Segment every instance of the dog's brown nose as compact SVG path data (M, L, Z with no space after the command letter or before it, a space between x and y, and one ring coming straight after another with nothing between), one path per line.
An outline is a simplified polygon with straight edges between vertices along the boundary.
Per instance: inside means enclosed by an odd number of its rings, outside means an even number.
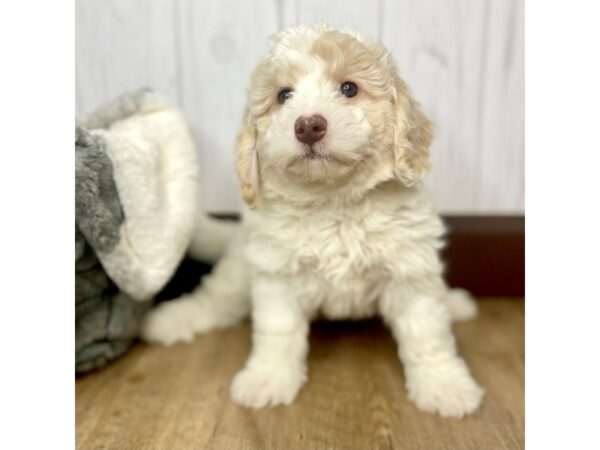
M302 116L297 119L294 126L295 134L299 141L310 145L315 143L322 139L326 133L327 127L327 122L325 118L320 115L316 114L311 116Z

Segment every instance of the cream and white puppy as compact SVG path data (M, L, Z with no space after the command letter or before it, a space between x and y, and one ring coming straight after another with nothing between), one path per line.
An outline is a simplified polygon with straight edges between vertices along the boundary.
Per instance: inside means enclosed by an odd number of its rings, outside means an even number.
M166 344L191 339L195 333L236 323L251 311L253 323L253 345L248 361L231 383L231 396L237 403L255 408L292 402L307 379L308 325L313 318L358 319L381 315L398 342L398 354L403 364L409 397L423 410L457 418L475 411L484 395L456 350L450 319L473 317L476 308L464 292L447 291L438 254L445 229L420 181L429 167L428 150L432 136L430 123L399 76L390 53L377 41L353 32L336 30L325 24L289 28L276 35L274 46L253 74L236 154L243 198L251 209L234 244L196 293L163 305L148 317L142 333L147 340Z

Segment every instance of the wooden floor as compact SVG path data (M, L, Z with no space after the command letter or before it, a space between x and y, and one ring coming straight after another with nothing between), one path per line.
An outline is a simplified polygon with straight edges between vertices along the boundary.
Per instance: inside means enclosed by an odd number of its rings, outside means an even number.
M476 414L463 419L447 419L418 411L406 397L402 369L392 337L379 321L347 323L319 323L313 326L309 361L310 379L293 405L251 412L234 404L229 400L228 387L233 374L242 367L249 350L250 330L248 324L197 338L194 343L165 348L139 344L127 355L104 370L78 379L76 383L76 435L78 449L312 449L452 449L469 450L521 449L524 445L524 304L522 299L481 299L481 316L474 321L455 325L455 330L460 351L469 364L475 377L487 391L482 406Z

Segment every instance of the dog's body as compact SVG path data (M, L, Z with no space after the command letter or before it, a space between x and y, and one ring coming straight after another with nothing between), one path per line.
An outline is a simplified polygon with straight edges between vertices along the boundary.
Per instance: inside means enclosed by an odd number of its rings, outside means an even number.
M320 315L332 319L357 319L381 315L397 339L410 398L422 409L459 417L478 408L483 392L471 377L462 359L457 355L450 327L451 317L464 318L474 315L473 305L459 295L451 295L444 284L439 254L444 228L420 182L428 167L428 149L431 138L430 124L397 75L390 54L374 40L321 25L284 30L254 74L248 104L238 142L238 167L244 199L253 210L245 214L244 226L230 250L198 292L157 309L148 319L143 331L147 340L165 343L191 339L195 333L238 322L251 310L253 322L253 348L245 368L235 377L230 391L235 402L253 407L291 403L306 380L309 321Z
M321 315L330 319L360 319L374 316L379 310L378 303L393 280L410 279L431 271L431 276L438 278L442 268L437 258L437 252L442 244L443 226L431 206L423 190L419 188L404 188L396 182L379 187L360 200L351 204L329 204L312 207L294 207L284 202L265 205L248 220L249 232L246 257L254 271L254 277L275 276L285 279L287 297L293 297L306 317L311 318Z

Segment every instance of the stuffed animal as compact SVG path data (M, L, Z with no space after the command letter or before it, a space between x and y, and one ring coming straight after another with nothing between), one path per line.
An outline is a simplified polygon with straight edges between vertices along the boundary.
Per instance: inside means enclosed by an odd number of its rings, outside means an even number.
M152 307L152 298L169 280L188 249L197 257L212 263L224 251L230 236L231 225L218 223L203 214L199 205L199 183L197 156L189 130L181 113L160 96L146 88L124 95L78 121L76 125L76 222L75 226L76 268L76 373L82 373L99 368L128 350L137 336L142 316Z

